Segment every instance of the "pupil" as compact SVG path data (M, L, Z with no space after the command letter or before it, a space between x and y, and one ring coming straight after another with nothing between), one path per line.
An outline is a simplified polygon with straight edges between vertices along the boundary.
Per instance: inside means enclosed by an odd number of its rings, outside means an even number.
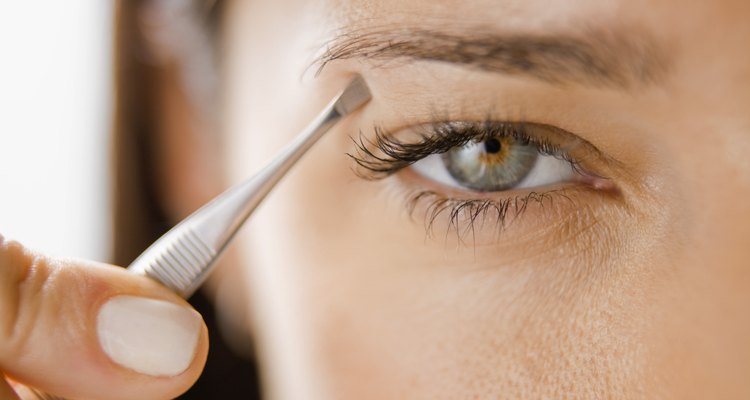
M493 154L498 153L501 149L501 145L500 141L495 138L492 138L485 141L484 144L485 149L486 153Z

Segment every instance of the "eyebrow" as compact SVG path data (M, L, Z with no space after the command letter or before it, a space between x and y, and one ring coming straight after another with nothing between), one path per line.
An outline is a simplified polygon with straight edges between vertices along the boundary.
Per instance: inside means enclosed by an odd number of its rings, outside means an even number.
M590 31L577 35L552 34L540 35L527 35L515 34L507 35L483 33L481 29L474 29L469 33L452 34L428 29L400 29L360 30L350 31L331 40L313 65L318 64L318 74L330 63L337 60L358 59L387 62L396 60L419 61L434 61L463 66L489 72L529 77L553 84L566 84L571 83L597 87L613 87L621 89L631 89L635 86L654 85L662 82L668 70L668 61L653 39L646 35L634 35L622 36L609 31Z

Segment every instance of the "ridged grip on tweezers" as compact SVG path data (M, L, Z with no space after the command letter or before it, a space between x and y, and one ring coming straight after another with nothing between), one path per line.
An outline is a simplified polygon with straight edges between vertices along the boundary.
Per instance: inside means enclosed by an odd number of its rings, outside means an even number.
M144 274L156 280L173 291L185 297L193 293L200 284L214 262L218 255L217 251L204 242L188 223L177 227L164 236L145 253L129 267L130 271Z

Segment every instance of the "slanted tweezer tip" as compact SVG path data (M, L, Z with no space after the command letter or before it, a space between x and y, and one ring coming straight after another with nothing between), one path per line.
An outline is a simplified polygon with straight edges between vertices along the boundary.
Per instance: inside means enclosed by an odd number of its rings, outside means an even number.
M364 104L371 98L371 94L369 88L364 80L361 76L357 75L346 88L336 102L336 110L343 116L344 116L352 112Z

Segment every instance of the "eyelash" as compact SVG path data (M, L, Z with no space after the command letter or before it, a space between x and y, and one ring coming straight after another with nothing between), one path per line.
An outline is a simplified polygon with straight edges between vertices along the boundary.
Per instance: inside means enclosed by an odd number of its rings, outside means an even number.
M354 141L357 154L346 154L351 158L361 167L368 171L369 175L359 174L366 179L377 180L389 176L430 155L444 153L454 148L465 145L472 141L481 142L490 138L510 137L524 144L533 144L541 154L553 156L566 161L578 172L583 172L578 162L558 146L548 140L537 138L527 133L527 128L530 124L487 121L482 123L460 122L439 122L421 126L422 131L418 133L421 140L415 143L408 143L400 141L388 131L378 126L374 127L375 135L374 141L367 139L362 131L358 139ZM384 156L377 155L369 148L373 147L380 151Z
M390 132L379 126L374 127L374 139L368 139L361 130L357 139L352 138L355 146L355 153L346 154L362 169L354 171L360 177L370 180L379 180L395 174L427 156L443 153L471 142L480 142L490 138L511 137L517 141L534 145L541 154L555 157L569 163L576 172L584 176L594 176L582 168L579 162L568 154L581 140L572 140L572 144L563 147L547 139L530 135L527 129L532 126L556 130L556 128L535 124L502 122L487 120L483 122L437 122L418 126L416 130L419 140L415 142L403 142ZM420 203L426 200L425 226L428 236L432 235L435 222L441 214L448 213L448 230L454 229L460 241L463 234L470 232L474 234L475 224L486 220L489 213L496 214L495 222L499 230L505 227L509 215L518 219L528 208L529 204L535 202L543 206L545 201L552 203L556 196L572 202L564 187L543 191L532 191L523 195L509 196L502 198L452 198L432 190L421 190L411 194L407 200L407 210L412 217ZM468 224L463 229L461 223L464 218Z

